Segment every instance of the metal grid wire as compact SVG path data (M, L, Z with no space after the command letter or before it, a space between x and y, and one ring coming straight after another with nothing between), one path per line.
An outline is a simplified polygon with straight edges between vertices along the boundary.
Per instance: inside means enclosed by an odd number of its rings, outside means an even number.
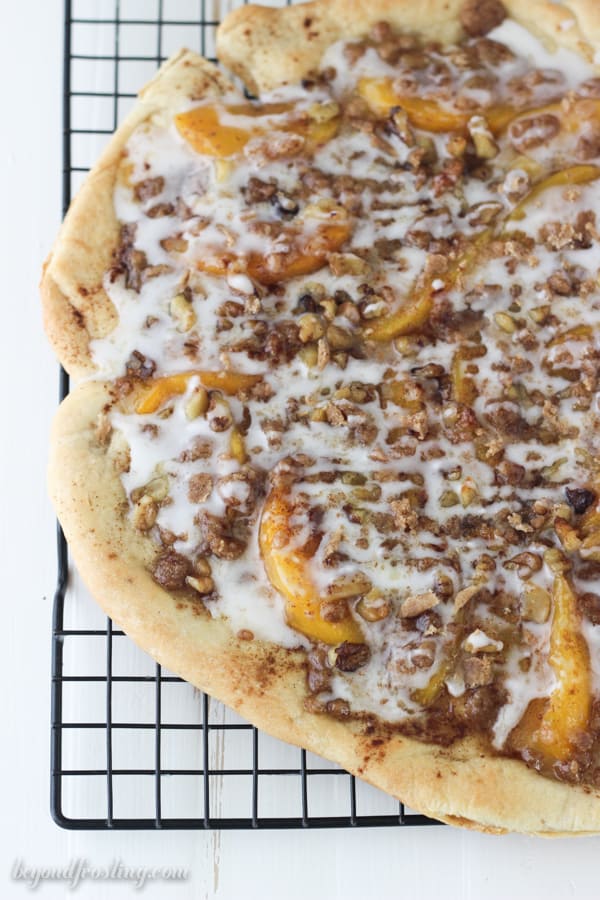
M157 665L101 614L69 566L68 549L59 528L58 539L58 578L54 604L52 678L51 811L56 824L69 829L225 829L419 825L435 824L309 752L282 743L258 731L229 710ZM137 89L149 79L161 62L184 45L214 60L214 37L220 16L239 3L204 0L67 0L65 8L64 127L64 210L102 148L135 99ZM68 376L61 371L60 398L68 392Z

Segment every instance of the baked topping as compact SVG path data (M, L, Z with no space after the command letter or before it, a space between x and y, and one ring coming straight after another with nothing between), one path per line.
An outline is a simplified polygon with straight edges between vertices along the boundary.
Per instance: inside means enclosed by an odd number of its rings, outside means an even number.
M121 397L110 414L112 437L129 448L119 459L134 526L158 543L153 575L168 590L186 592L213 615L229 617L234 631L307 649L310 708L336 715L375 714L413 735L444 742L470 731L560 779L595 780L593 631L599 618L600 515L597 489L599 264L596 207L600 190L600 104L584 63L533 48L547 66L536 68L522 51L525 32L508 22L499 27L500 3L467 4L462 21L471 37L459 46L425 45L380 23L368 39L330 47L315 78L252 102L231 96L183 107L171 121L156 118L139 127L130 138L114 197L122 240L105 287L120 316L114 333L93 345L99 370L122 371Z

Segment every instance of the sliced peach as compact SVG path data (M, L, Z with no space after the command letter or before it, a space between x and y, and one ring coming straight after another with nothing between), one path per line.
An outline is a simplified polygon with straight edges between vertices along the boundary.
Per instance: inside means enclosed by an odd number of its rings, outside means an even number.
M441 693L447 678L451 676L456 666L463 632L462 626L464 617L463 611L459 610L455 615L456 631L448 645L444 656L438 668L424 687L414 690L410 698L424 707L432 705Z
M512 733L510 741L512 746L521 752L532 752L541 756L546 766L556 762L564 762L572 758L577 748L577 738L586 731L590 715L592 698L589 650L581 631L576 595L566 575L556 573L553 586L554 613L551 628L549 662L558 682L548 700L535 700L530 703L523 717Z
M552 347L571 341L581 341L591 339L593 336L593 331L592 326L586 325L579 325L571 328L566 331L559 334L546 345L548 347Z
M504 130L517 116L520 112L516 108L506 104L499 104L501 105L483 109L479 112L486 120L490 131L496 136L501 134Z
M259 283L270 285L299 276L303 276L316 272L326 264L328 254L339 250L350 236L351 228L347 221L320 224L311 236L304 237L300 231L290 228L282 231L289 239L290 250L284 254L269 254L251 253L244 257L225 251L221 253L217 252L210 256L206 256L196 262L197 269L213 275L226 276L234 265L234 271L243 271Z
M229 115L251 118L256 120L268 116L279 115L289 112L292 108L291 104L280 103L257 106L249 103L233 105L221 108L209 105L200 106L175 117L175 124L182 137L199 153L220 158L226 158L240 153L251 138L265 129L258 122L256 128L249 129L246 125L238 125L224 124L221 120L223 112Z
M464 131L471 115L445 110L437 101L402 95L394 89L392 79L362 78L358 84L358 93L364 99L375 114L381 116L388 116L392 109L399 107L405 111L411 124L417 128L432 132Z
M194 370L165 376L152 380L144 392L136 407L136 412L141 415L156 412L164 402L173 396L183 394L187 388L189 381L192 377L198 377L204 388L219 390L228 395L233 395L242 390L247 390L261 380L262 376L226 371L214 371Z
M182 136L197 152L207 155L222 158L233 156L241 152L251 137L262 132L265 127L258 122L256 128L249 129L246 124L234 125L221 123L222 114L256 119L288 113L293 107L288 103L276 103L259 106L249 103L242 103L223 107L209 105L199 106L187 112L175 116L175 125Z
M259 105L247 102L245 103L235 104L224 107L227 113L233 115L244 116L252 118L258 118L267 116L282 115L290 112L293 108L293 104L284 102Z
M566 187L588 183L600 179L600 167L593 165L582 164L572 166L554 173L538 182L512 211L507 218L507 221L519 221L525 218L528 209L534 201L538 199L545 191L554 187Z
M518 110L509 106L501 106L482 111L493 133L497 135L502 133L511 123L522 119L535 117L548 114L556 116L560 120L562 129L568 133L575 134L580 132L582 123L593 122L600 122L600 100L592 99L578 99L567 105L563 105L563 100L540 107L536 107L524 110Z
M433 304L434 291L433 284L435 279L432 275L425 282L414 286L406 302L397 310L376 320L374 324L366 327L364 336L378 342L385 342L420 330L428 320ZM458 258L441 277L445 291L455 286L461 274L471 269L475 263L481 251L489 240L492 232L486 229L474 238Z
M368 326L365 332L365 336L372 340L380 342L390 341L397 337L418 331L426 322L432 309L434 292L430 281L423 286L413 290L407 302L398 310L375 321L375 324Z
M361 78L358 84L358 93L367 103L373 112L379 116L387 116L394 108L399 107L405 111L411 124L418 129L435 133L441 133L467 130L468 123L474 112L464 113L444 108L438 101L412 96L402 95L394 89L392 80L388 78ZM488 109L476 110L475 112L485 117L492 132L498 134L517 114L517 110L508 106L498 106Z
M577 99L568 105L558 102L539 107L521 110L508 104L501 104L487 108L475 109L465 113L444 108L437 101L403 94L394 89L393 80L389 78L361 78L358 84L358 92L377 116L387 116L394 108L399 107L405 111L411 124L421 130L437 133L456 131L465 132L472 115L480 115L484 117L493 135L499 135L515 120L547 114L555 115L561 122L562 128L569 133L576 133L580 131L582 122L600 122L600 99Z
M293 105L289 103L274 103L261 106L249 103L242 103L223 107L204 105L175 116L175 124L180 134L198 153L219 158L227 158L239 154L251 138L267 133L270 124L264 121L268 117L284 115L293 112ZM313 149L330 140L337 132L339 125L339 117L321 122L302 116L297 118L289 117L276 126L283 130L306 136L308 149ZM251 118L256 124L249 128L246 122L236 125L223 123L224 114L232 117Z
M312 236L305 241L297 240L288 254L273 254L268 260L262 254L251 254L248 260L248 275L265 285L273 284L294 277L307 275L317 271L326 264L328 254L339 250L350 236L351 230L349 223L321 224Z
M313 148L327 142L337 134L340 122L340 116L334 116L327 120L319 121L301 112L297 117L292 115L277 125L282 131L289 131L306 137L308 147ZM226 107L226 112L232 115L248 116L257 119L257 133L264 133L267 128L266 124L259 122L261 118L292 113L294 108L292 103L272 103L259 106L251 104L240 104Z
M333 646L343 642L359 643L363 641L361 629L349 613L340 621L330 622L322 618L320 612L320 595L312 580L310 572L310 561L319 544L313 541L302 547L293 547L294 529L290 523L293 515L293 507L280 489L272 489L266 500L259 529L259 545L267 575L272 585L285 598L287 619L290 626L310 638Z
M221 124L217 107L211 106L201 106L175 116L175 124L182 137L199 153L215 157L224 158L236 155L241 152L252 136L252 132L247 129L238 127Z

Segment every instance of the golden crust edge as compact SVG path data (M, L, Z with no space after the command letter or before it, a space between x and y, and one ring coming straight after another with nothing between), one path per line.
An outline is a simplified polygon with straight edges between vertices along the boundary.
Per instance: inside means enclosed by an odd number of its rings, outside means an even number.
M95 422L109 397L108 386L96 381L81 385L61 404L53 426L48 478L50 491L81 577L104 610L141 646L164 666L224 702L266 732L339 763L344 768L427 815L449 823L488 832L514 831L545 836L571 836L600 832L600 804L597 792L544 779L516 760L486 755L473 740L463 740L446 749L389 733L385 726L377 726L375 732L365 733L364 724L308 713L304 708L304 666L302 654L259 641L239 641L225 620L213 619L188 604L182 605L153 581L146 567L156 549L150 539L134 531L124 515L125 495L110 458L95 438Z
M77 380L96 373L89 346L90 339L107 335L117 325L117 314L103 287L104 274L110 269L119 234L119 228L113 206L113 193L124 146L135 128L146 120L168 109L178 97L189 96L198 100L205 96L215 96L233 88L232 83L211 63L192 51L184 49L163 64L152 80L140 91L137 102L112 137L71 203L52 250L44 264L40 286L44 327L55 353L63 367Z
M394 27L421 34L427 38L445 43L455 41L465 35L458 19L463 0L323 0L313 0L308 3L276 8L252 4L232 10L217 29L217 51L219 58L255 92L270 90L283 84L299 80L315 70L327 46L342 38L359 38L365 36L378 21L386 20ZM566 47L593 61L595 51L600 45L600 7L595 0L569 0L560 6L550 0L531 0L525 5L522 0L504 0L504 5L509 15L549 45Z

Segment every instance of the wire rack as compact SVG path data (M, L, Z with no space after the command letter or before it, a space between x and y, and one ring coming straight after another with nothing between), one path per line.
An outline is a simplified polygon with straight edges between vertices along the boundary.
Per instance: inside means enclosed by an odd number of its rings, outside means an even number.
M51 811L56 824L69 829L236 829L422 825L434 823L322 759L263 734L222 705L160 667L103 616L70 566L67 544L58 529L58 575L53 618L51 779ZM214 60L215 31L221 15L240 3L203 0L67 0L65 7L64 60L64 154L63 187L64 210L109 137L133 103L137 92L167 56L185 45ZM60 371L60 398L69 391L68 375Z

